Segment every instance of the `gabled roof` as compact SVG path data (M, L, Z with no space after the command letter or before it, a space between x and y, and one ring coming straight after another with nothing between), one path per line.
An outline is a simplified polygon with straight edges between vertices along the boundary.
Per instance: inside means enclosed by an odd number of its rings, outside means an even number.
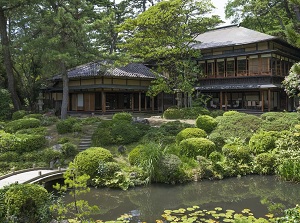
M231 25L233 26L229 26L218 28L214 30L206 32L197 36L195 40L200 42L199 44L195 44L193 48L199 49L203 49L220 47L236 45L240 45L253 43L270 40L278 39L278 37L276 37L252 30L236 25Z
M117 68L110 68L112 69L107 68L106 64L102 62L96 61L98 62L92 62L78 66L69 70L68 71L68 76L70 79L75 78L81 78L96 77L94 76L101 77L103 76L108 77L114 77L135 78L152 79L156 78L155 74L147 67L144 65L140 63L131 63L123 67ZM59 80L61 79L61 75L53 76L53 80Z

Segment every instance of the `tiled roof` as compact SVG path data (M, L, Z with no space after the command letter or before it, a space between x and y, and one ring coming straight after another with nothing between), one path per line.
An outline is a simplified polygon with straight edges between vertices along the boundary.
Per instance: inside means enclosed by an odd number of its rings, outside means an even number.
M201 42L198 44L194 44L194 48L198 49L202 49L219 47L237 45L241 45L270 40L277 39L279 38L259 32L235 25L232 26L229 26L223 27L210 31L204 33L197 36L195 40Z
M97 61L99 62L92 62L78 66L69 70L68 71L68 76L70 79L75 78L81 78L99 76L113 77L136 78L143 78L152 79L156 78L155 74L147 67L145 65L138 63L131 63L123 67L117 68L107 69L107 66L101 62ZM53 76L53 80L59 80L61 79L61 75Z

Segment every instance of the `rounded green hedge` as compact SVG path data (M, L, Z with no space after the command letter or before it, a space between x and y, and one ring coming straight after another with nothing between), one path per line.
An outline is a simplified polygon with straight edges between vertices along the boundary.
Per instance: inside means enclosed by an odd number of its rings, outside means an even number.
M126 121L131 122L133 119L133 117L130 113L126 112L119 112L121 113L117 113L113 115L112 120L115 121Z
M249 148L247 146L232 144L225 144L222 149L223 154L229 159L235 161L235 162L248 163L252 160L251 159Z
M223 116L230 116L239 115L239 112L235 111L227 111L223 113Z
M267 152L275 148L275 142L277 138L276 136L280 133L276 134L275 132L266 132L262 131L257 133L256 133L250 138L249 145L250 151L255 154L259 154L262 153Z
M200 115L196 120L196 126L201 129L202 129L208 134L212 132L217 126L217 124L218 124L216 120L210 116L206 115Z
M256 173L261 174L274 174L275 170L275 168L276 158L274 154L270 153L262 153L258 155L257 155L254 160L254 169Z
M141 162L142 158L142 152L143 146L140 145L131 150L129 154L128 155L128 159L130 164L133 165L137 165Z
M25 110L21 110L14 112L12 115L12 120L16 120L21 119L27 114Z
M18 130L32 128L36 128L40 126L41 126L41 121L39 119L31 118L27 118L25 119L20 119L9 122L5 125L5 128L4 128L6 132L13 133L17 132Z
M163 118L168 119L182 119L183 117L183 113L180 109L174 108L168 108L168 109L164 111L163 116Z
M78 120L74 118L69 118L65 120L62 120L56 123L56 127L59 134L63 134L68 133L77 132L82 130L80 120Z
M187 128L181 131L177 134L176 139L177 144L179 144L182 140L190 138L206 138L207 136L206 132L204 130L197 128Z
M91 178L97 173L97 169L99 165L99 162L110 162L114 159L110 151L106 149L99 147L91 147L84 151L77 154L74 160L74 162L80 172L91 176Z
M202 156L207 157L211 154L210 153L214 151L216 147L214 143L211 141L207 139L203 138L191 138L183 140L182 140L179 145L180 149L180 154L188 157L195 158L198 156Z

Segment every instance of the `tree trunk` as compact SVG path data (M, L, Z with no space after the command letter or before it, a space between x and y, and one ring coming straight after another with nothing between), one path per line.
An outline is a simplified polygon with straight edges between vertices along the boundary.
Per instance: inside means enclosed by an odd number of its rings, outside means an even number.
M14 110L20 110L21 108L21 103L16 91L15 83L15 79L13 69L13 65L10 51L9 46L9 42L7 30L7 19L2 8L0 8L0 28L1 42L3 51L4 63L7 75L8 83L8 91L10 92L12 100L14 106Z
M68 75L65 63L62 61L60 62L62 74L63 86L63 93L61 109L61 119L63 119L63 120L67 118L68 103L69 99L69 85L68 87L69 82Z

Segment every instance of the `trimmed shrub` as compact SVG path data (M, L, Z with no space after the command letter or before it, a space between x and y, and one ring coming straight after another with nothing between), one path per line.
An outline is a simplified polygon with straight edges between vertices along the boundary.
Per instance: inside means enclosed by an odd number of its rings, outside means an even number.
M25 119L20 119L12 121L6 124L5 129L6 132L13 133L17 132L18 130L32 128L36 128L40 126L41 124L40 120L33 118L27 118Z
M97 170L100 161L103 162L109 162L113 160L113 157L110 151L106 149L99 147L91 147L84 151L77 154L74 160L74 164L78 167L78 169L81 173L86 174L90 176L93 178L97 172Z
M27 152L23 153L20 157L21 160L25 162L39 162L43 161L43 158L41 156L41 152L39 151L34 151L30 152ZM48 166L48 163L47 164Z
M271 153L262 153L258 155L257 155L254 160L254 171L259 174L274 174L275 170L275 165L276 157Z
M192 107L190 108L181 108L180 110L182 114L184 119L195 119L200 115L210 115L209 109L208 111L206 108L200 107Z
M22 118L33 118L41 120L43 117L43 115L41 114L30 114L26 115Z
M160 126L159 130L165 135L168 136L175 136L181 131L186 128L191 128L195 126L190 124L189 124L178 121L174 121L170 122L164 123Z
M197 118L196 122L196 126L201 129L202 129L208 134L212 132L216 127L218 123L217 122L215 119L210 116L206 115L201 115Z
M21 119L27 114L25 110L21 110L14 112L12 115L12 120L16 120Z
M48 149L45 149L41 151L41 155L43 162L47 163L47 166L51 161L56 160L62 158L62 153L58 151L51 148L46 148Z
M173 184L177 182L182 182L186 179L184 171L181 168L182 163L179 157L175 155L171 154L167 154L162 156L158 164L159 168L158 167L154 177L156 182L168 183L172 183Z
M214 110L210 112L210 116L214 117L215 118L219 116L223 116L224 112L223 110Z
M222 153L215 151L213 151L209 156L208 158L213 162L216 163L222 161L223 157L224 157Z
M57 130L59 134L62 134L74 132L74 130L76 130L78 129L76 128L79 128L77 124L76 126L75 124L78 123L80 121L74 118L67 118L69 119L59 121L56 125ZM75 125L75 126L75 128L75 129L73 128L74 124Z
M248 147L247 146L232 144L225 144L222 149L223 154L229 159L239 163L249 163L251 160L250 152Z
M64 158L72 158L76 156L79 151L76 145L75 145L71 143L67 142L68 143L63 144L61 150L62 148L62 154Z
M114 162L104 162L100 161L99 164L97 171L97 176L98 176L105 179L110 178L112 178L116 172L121 170L121 168L118 163Z
M82 120L82 124L85 125L89 125L103 121L100 117L94 116L92 117L88 117Z
M259 154L262 153L267 152L275 148L275 142L277 138L278 133L277 135L275 132L268 132L260 131L262 132L255 133L251 138L249 142L249 147L251 152L255 154Z
M70 142L70 139L67 137L61 137L63 138L59 138L57 142L58 144L62 144Z
M168 119L182 119L183 117L183 113L180 109L174 108L168 108L168 109L164 111L163 116L163 118Z
M51 216L49 208L50 206L50 195L45 188L39 185L35 184L15 184L10 186L9 186L3 194L3 200L4 206L6 210L4 212L8 218L13 218L17 222L51 222Z
M190 138L188 139L182 140L179 145L181 155L184 155L188 157L195 158L198 156L201 156L208 157L210 153L214 151L216 147L215 144L211 141L207 139L203 138Z
M23 129L17 131L16 134L26 134L41 135L46 135L47 133L47 128L45 127L39 127L35 128Z
M227 111L223 113L223 116L232 116L240 114L239 112L235 111Z
M121 113L117 113L113 115L112 120L115 121L126 121L131 122L133 119L132 115L130 113L124 112L119 112Z
M127 144L139 141L139 139L143 136L143 132L139 130L138 125L125 121L119 121L114 123L111 130L111 134L114 140L114 143L117 144Z
M0 120L5 120L10 118L11 114L11 106L12 102L11 100L10 93L5 89L0 89Z
M128 155L128 158L130 165L139 165L142 159L142 150L143 146L140 145L136 147L132 150L130 152Z
M207 136L206 132L204 130L197 128L187 128L183 130L177 134L176 139L177 144L179 144L182 140L190 138L206 138Z
M114 140L111 134L111 130L106 128L97 128L94 132L92 136L92 146L105 146L109 145L114 144Z
M44 115L41 120L41 125L44 126L49 126L55 123L59 120L58 117L54 116L48 116Z
M295 125L300 123L300 114L296 112L268 112L261 115L261 119L263 120L261 123L261 129L265 131L278 131L289 130L295 126Z
M219 134L217 133L212 132L214 133L211 133L208 137L208 139L215 143L216 147L217 152L218 151L221 151L223 146L224 146L225 142L224 138Z

